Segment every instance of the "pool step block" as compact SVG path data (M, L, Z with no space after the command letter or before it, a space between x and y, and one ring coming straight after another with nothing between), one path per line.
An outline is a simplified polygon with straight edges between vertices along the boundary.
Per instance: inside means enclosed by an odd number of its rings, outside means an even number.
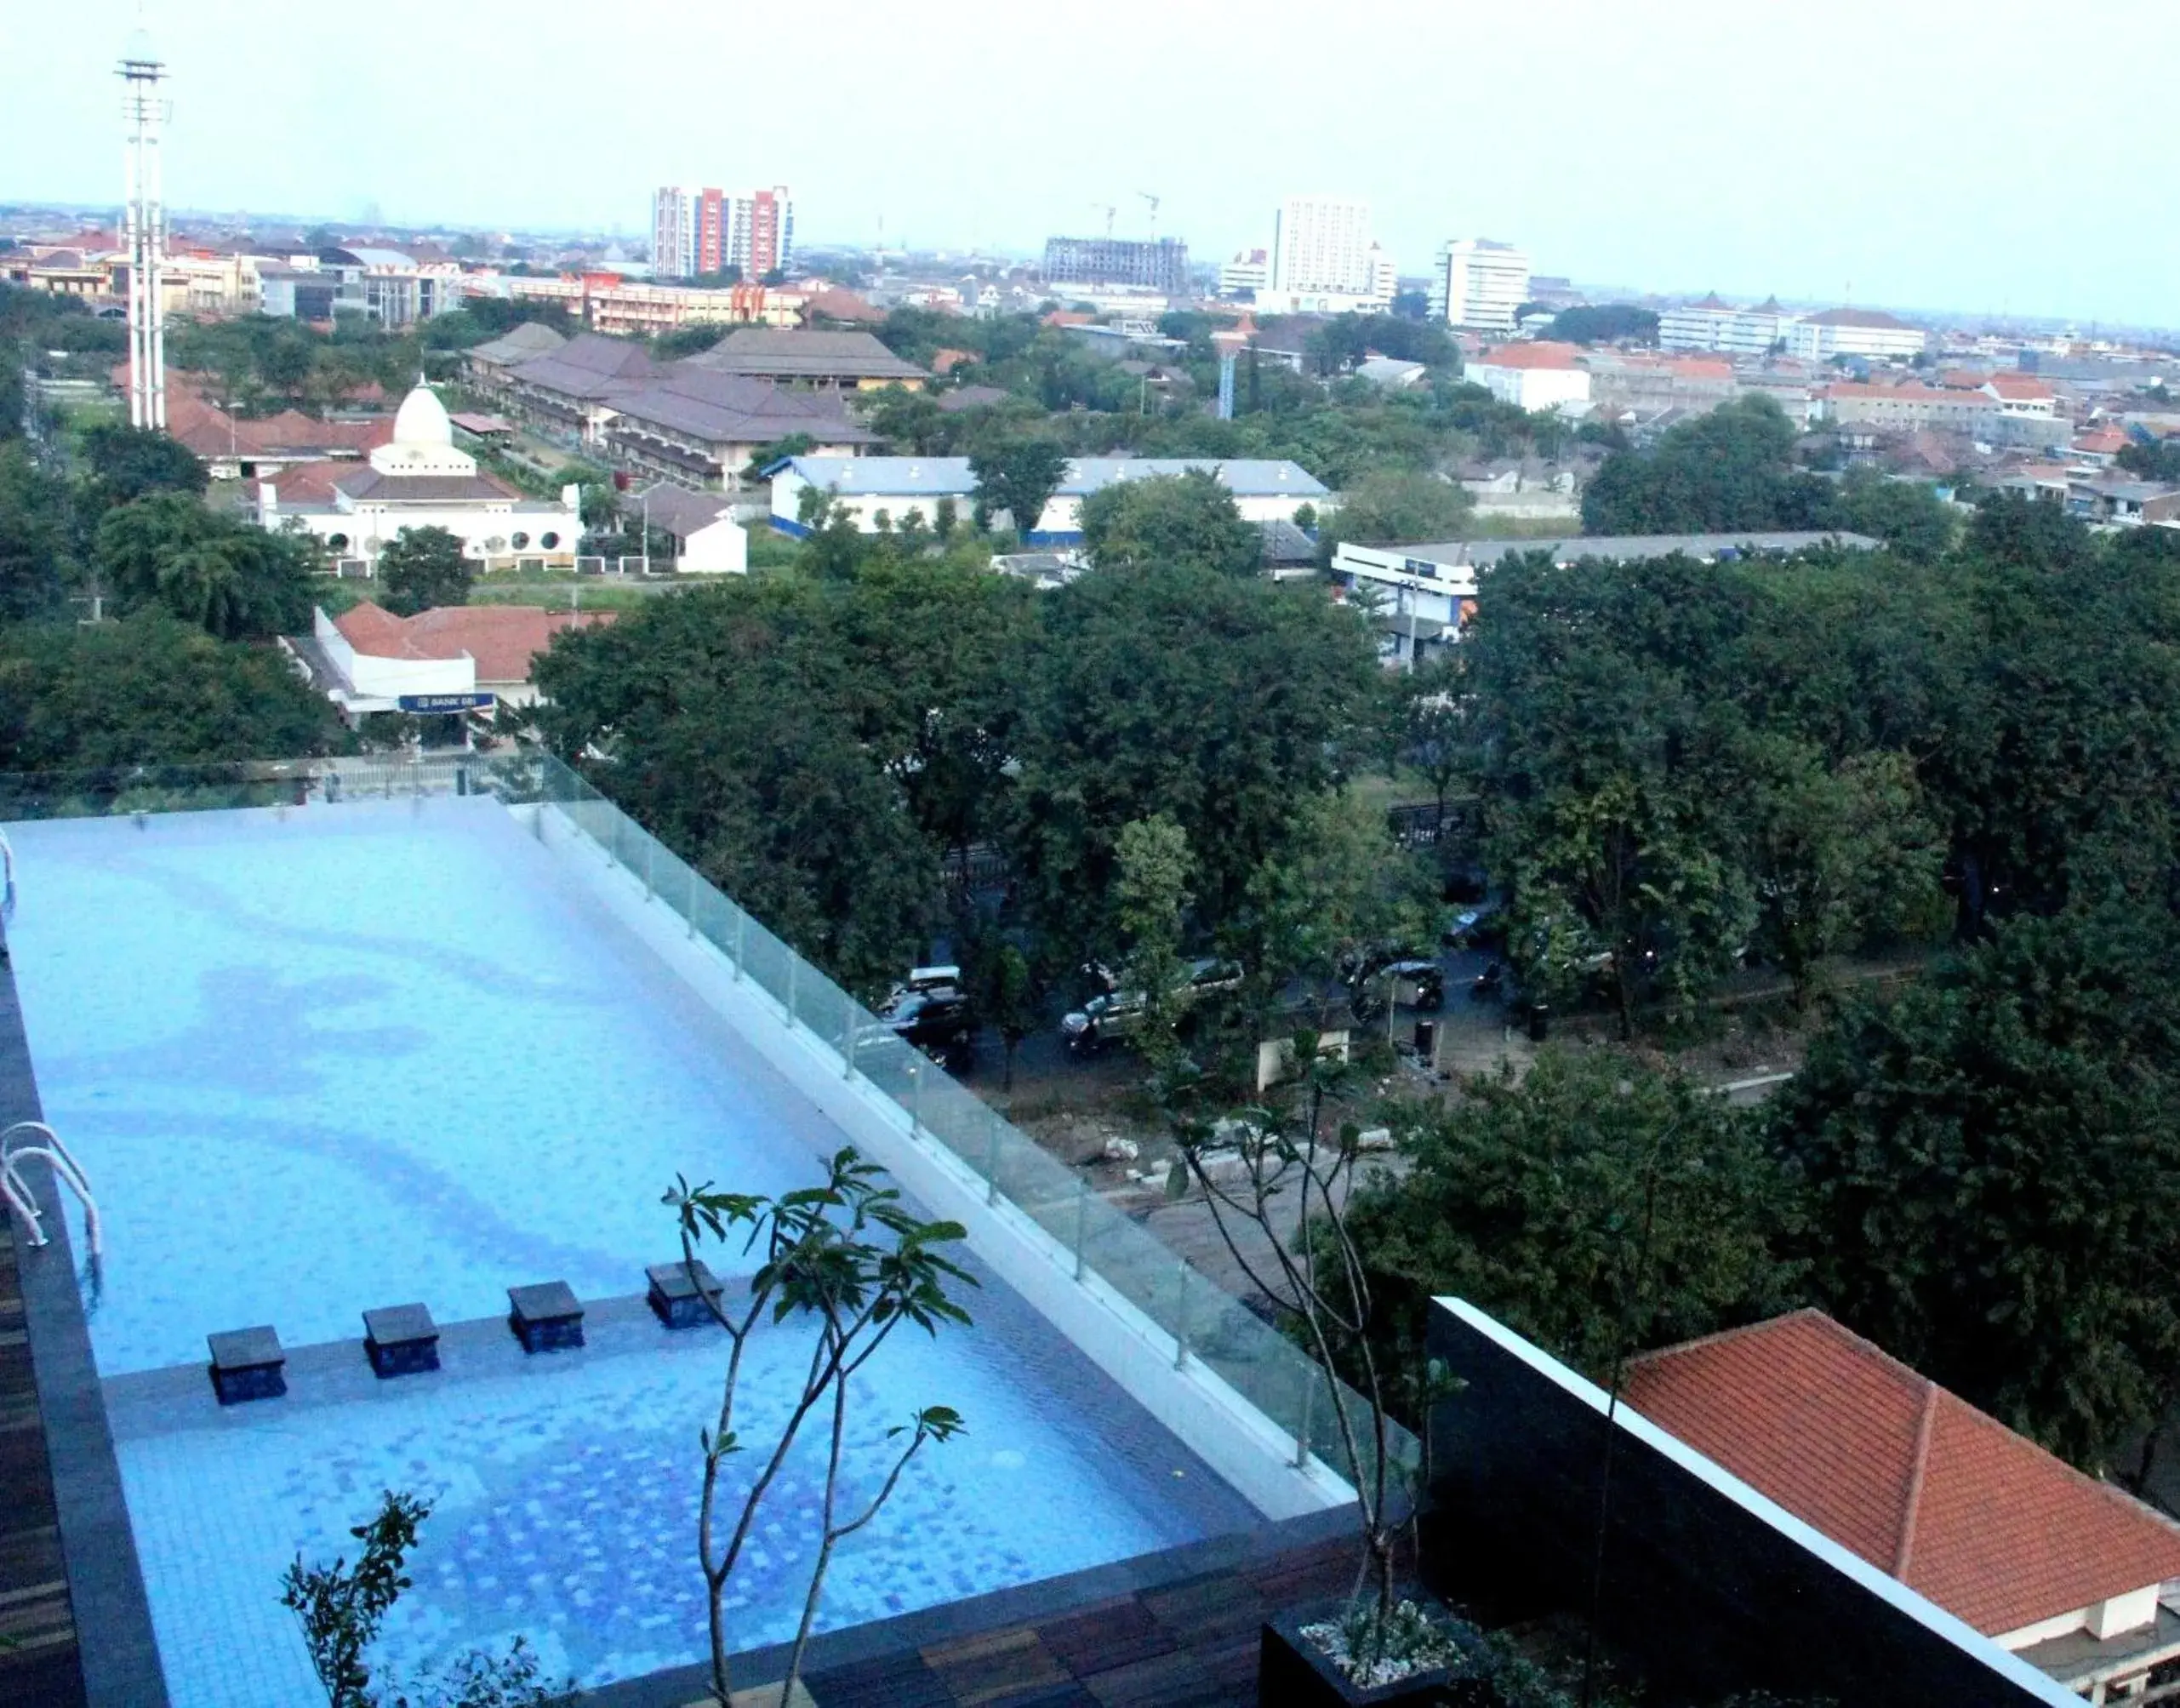
M283 1396L287 1391L284 1378L285 1356L275 1329L269 1324L207 1335L211 1357L209 1372L218 1402L225 1406Z
M362 1314L367 1333L363 1346L374 1373L381 1380L438 1370L438 1329L426 1305L417 1303L368 1311Z
M647 1301L665 1326L671 1329L696 1328L716 1321L705 1300L717 1300L722 1294L722 1286L701 1260L692 1265L682 1260L647 1267L648 1285Z
M510 1325L527 1354L583 1347L583 1308L567 1282L556 1281L508 1288L511 1303Z

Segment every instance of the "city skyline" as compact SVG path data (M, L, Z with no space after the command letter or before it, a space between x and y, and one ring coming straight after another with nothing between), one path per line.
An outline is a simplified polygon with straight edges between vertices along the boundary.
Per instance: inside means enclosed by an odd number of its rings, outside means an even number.
M1321 16L1274 4L1238 33L1208 18L1122 3L1087 40L975 4L949 23L952 71L943 89L895 74L928 31L865 5L826 51L824 125L809 123L809 83L786 67L737 81L725 123L705 83L728 42L723 26L638 3L611 37L581 33L584 83L573 94L561 69L583 18L574 8L479 6L454 14L391 0L372 35L235 0L186 11L152 3L144 14L174 75L169 198L175 206L379 214L391 225L609 231L643 242L650 189L686 179L794 185L805 248L835 243L1036 253L1047 236L1098 234L1115 206L1117 236L1145 236L1154 194L1160 233L1182 237L1202 262L1270 243L1278 204L1293 194L1334 194L1372 203L1378 237L1404 276L1421 276L1448 237L1488 235L1521 247L1539 272L1681 292L2161 325L2176 239L2149 218L2159 43L2180 47L2180 16L2117 0L2092 22L2135 47L2103 66L2097 170L2018 117L2038 78L2015 49L2025 6L1834 7L1817 35L1721 4L1677 7L1669 20L1577 5L1544 31L1515 17L1417 18L1367 1L1342 20L1356 44L1345 106L1337 79L1295 87L1298 31L1322 32ZM111 5L23 20L0 90L1 198L118 205L117 61L132 9ZM1042 145L991 146L1021 124L1007 97L1064 67L1069 88L1105 88L1110 123L1069 121ZM479 110L479 81L596 106L577 126L539 114L541 136L595 135L562 151L530 140L521 107ZM1477 98L1406 96L1372 67L1436 62ZM611 91L640 70L659 98L631 104ZM1929 75L1872 74L1853 46ZM1205 99L1211 66L1231 101Z

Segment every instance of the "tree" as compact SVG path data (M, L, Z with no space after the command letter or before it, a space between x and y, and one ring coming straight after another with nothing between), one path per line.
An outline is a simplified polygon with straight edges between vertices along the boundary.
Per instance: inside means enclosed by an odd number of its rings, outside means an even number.
M404 1563L431 1508L406 1492L387 1491L374 1518L349 1532L362 1545L355 1566L339 1557L331 1564L306 1567L299 1553L282 1577L282 1604L295 1614L329 1708L545 1708L568 1694L541 1682L536 1657L521 1637L514 1638L505 1657L475 1649L454 1660L442 1680L427 1670L414 1681L390 1693L374 1690L365 1655L402 1591L412 1586Z
M1261 563L1262 531L1242 518L1232 493L1216 476L1204 470L1191 470L1178 475L1113 482L1082 500L1081 525L1092 561L1101 568L1121 565L1156 568L1187 564L1231 575L1254 574Z
M407 1554L416 1544L418 1529L431 1509L415 1497L389 1492L378 1515L349 1534L362 1545L353 1568L340 1557L329 1567L306 1568L299 1553L284 1574L282 1603L298 1617L319 1683L326 1692L329 1708L372 1708L371 1673L362 1657L400 1594L412 1581L403 1574Z
M1316 1026L1328 1028L1348 993L1346 981L1372 952L1412 944L1423 938L1430 888L1418 860L1393 839L1384 813L1341 791L1315 795L1303 802L1284 840L1252 873L1230 939L1249 971L1259 1012L1270 1010L1298 980L1310 991Z
M1034 437L1006 440L973 454L969 463L975 483L976 514L979 528L989 528L998 511L1007 511L1017 533L1025 537L1038 528L1046 507L1066 476L1070 460L1064 449L1053 440Z
M97 626L27 625L0 629L0 770L42 772L309 756L346 749L349 739L328 700L305 683L277 651L220 641L161 612L147 611Z
M766 576L650 600L610 626L562 633L534 666L543 701L528 714L535 734L678 854L847 985L875 995L913 959L938 914L939 860L910 810L902 699L851 650L841 611L858 586Z
M71 568L71 509L66 485L42 473L23 444L0 437L0 620L18 621L53 615L59 611ZM5 370L4 349L0 349L0 370Z
M756 1524L768 1492L810 1415L821 1411L830 1423L829 1449L818 1521L819 1548L781 1691L782 1702L793 1699L831 1555L839 1542L870 1524L891 1495L906 1468L927 1442L945 1442L964 1430L960 1414L944 1405L925 1406L886 1432L888 1441L909 1438L860 1511L842 1521L837 1509L852 1381L900 1326L911 1323L933 1337L941 1325L971 1322L948 1290L979 1283L941 1249L967 1238L958 1222L922 1220L909 1214L876 1168L845 1147L830 1158L825 1184L773 1198L715 1191L678 1178L664 1200L676 1211L683 1264L706 1309L728 1337L730 1351L716 1425L701 1434L704 1465L699 1515L699 1553L706 1585L712 1692L719 1704L732 1702L726 1588ZM730 1460L746 1450L736 1425L742 1362L761 1324L775 1328L791 1320L810 1326L814 1346L778 1437L753 1474L730 1530L721 1500L722 1475ZM738 1247L736 1264L754 1249L762 1260L731 1312L698 1265L699 1246L706 1239Z
M1122 825L1118 839L1116 918L1125 949L1121 978L1125 989L1141 994L1145 1008L1139 1046L1156 1068L1169 1060L1179 1018L1176 998L1187 973L1181 957L1194 862L1185 831L1170 817L1162 814Z
M1792 525L1797 491L1793 466L1795 431L1774 401L1760 393L1732 401L1692 421L1671 428L1650 450L1615 453L1601 466L1583 494L1584 531L1600 534L1758 531Z
M1007 827L1025 911L1058 965L1113 956L1121 946L1113 901L1121 827L1163 813L1184 831L1197 866L1191 886L1205 920L1229 919L1255 868L1283 842L1296 814L1311 796L1335 785L1373 741L1381 677L1369 632L1357 611L1329 604L1314 590L1186 568L1103 570L1037 597L1038 639L1027 678Z
M2131 441L2121 448L2113 459L2116 466L2143 479L2170 483L2180 483L2180 443L2167 439L2151 443Z
M1418 668L1401 679L1399 727L1397 736L1399 762L1422 774L1432 787L1438 822L1443 824L1449 791L1453 783L1465 774L1472 763L1459 697L1460 671L1452 661L1442 660Z
M271 533L208 509L192 494L160 491L107 511L97 526L94 556L106 590L128 610L158 607L222 638L265 638L296 631L307 624L312 581L319 566L319 547L306 534Z
M1020 1043L1036 1029L1039 1017L1034 974L1028 958L1016 945L1003 941L984 960L980 1006L1002 1037L1003 1054L1003 1092L1012 1094L1015 1055Z
M86 431L83 442L86 463L93 477L100 484L107 505L123 505L156 492L203 495L208 483L208 474L194 454L161 430L103 422Z
M476 574L472 563L465 556L461 539L445 528L403 528L380 550L377 570L384 606L397 615L411 615L438 607L465 603Z
M1364 1185L1350 1207L1350 1232L1380 1306L1370 1330L1387 1366L1412 1368L1419 1357L1427 1301L1435 1295L1458 1294L1601 1382L1626 1354L1759 1319L1796 1301L1799 1265L1783 1254L1797 1210L1792 1180L1769 1152L1761 1123L1693 1081L1614 1050L1567 1051L1555 1047L1541 1052L1526 1075L1472 1079L1459 1102L1412 1101L1395 1110L1393 1125L1408 1169Z
M2164 1420L2180 1393L2180 1089L2171 1065L2180 1059L2180 940L2166 909L2120 906L2009 923L1890 1002L1851 999L1813 1042L1805 1067L1772 1106L1776 1141L1808 1185L1806 1252L1816 1286L1836 1316L1924 1374L2095 1474L2114 1464L2122 1444Z
M1903 753L1861 753L1828 770L1816 751L1779 739L1771 743L1757 768L1763 780L1755 797L1752 858L1757 879L1758 942L1789 974L1795 1006L1805 1003L1818 964L1824 957L1861 944L1939 934L1949 911L1940 885L1944 848L1937 828L1926 817L1911 760Z
M1551 322L1550 334L1553 339L1582 345L1626 342L1655 345L1660 317L1654 311L1624 303L1601 305L1579 305L1556 311Z
M1464 537L1473 518L1474 501L1459 486L1434 474L1382 472L1371 474L1350 488L1322 524L1321 547L1327 560L1340 542L1374 545L1441 541Z

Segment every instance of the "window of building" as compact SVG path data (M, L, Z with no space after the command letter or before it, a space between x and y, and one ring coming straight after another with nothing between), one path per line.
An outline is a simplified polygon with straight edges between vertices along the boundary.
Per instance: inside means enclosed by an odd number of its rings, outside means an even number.
M337 552L347 550L350 543L349 537L344 533L336 532L328 536L328 543L330 548Z
M526 549L529 543L529 536L527 533L517 531L512 536L512 546L518 551Z
M548 531L540 536L539 544L544 549L550 551L556 548L561 541L558 533Z

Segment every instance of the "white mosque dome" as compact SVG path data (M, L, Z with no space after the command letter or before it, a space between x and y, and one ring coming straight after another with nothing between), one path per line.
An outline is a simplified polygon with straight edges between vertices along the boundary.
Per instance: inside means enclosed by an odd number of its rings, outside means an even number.
M454 443L452 425L444 406L426 383L420 380L401 404L395 418L392 441L397 447L450 448Z

